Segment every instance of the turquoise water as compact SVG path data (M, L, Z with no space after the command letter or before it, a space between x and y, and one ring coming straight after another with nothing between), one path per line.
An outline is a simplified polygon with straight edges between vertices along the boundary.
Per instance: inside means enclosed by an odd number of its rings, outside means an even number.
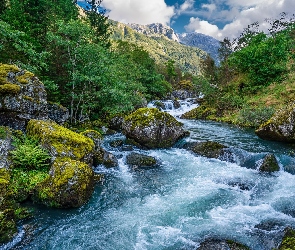
M140 170L133 170L125 164L125 157L131 151L123 151L109 146L109 141L116 139L123 139L124 135L118 134L107 137L104 142L104 147L119 158L119 168L107 169L102 166L97 166L96 171L105 175L104 185L98 185L89 203L78 209L68 210L55 210L39 207L35 218L28 222L31 234L27 237L21 227L19 237L2 249L55 249L154 250L196 249L203 240L210 237L237 240L255 250L269 250L278 245L281 239L283 229L287 226L295 226L295 176L293 172L294 160L292 154L294 146L264 141L256 137L253 130L244 130L226 124L204 121L183 121L187 129L191 130L191 136L185 140L191 141L198 140L202 141L207 140L217 141L229 146L229 162L217 159L210 159L196 156L188 151L177 147L163 150L135 151L156 157L160 162L160 166L154 169ZM274 174L262 174L257 171L260 160L268 151L275 154L280 163L281 170Z

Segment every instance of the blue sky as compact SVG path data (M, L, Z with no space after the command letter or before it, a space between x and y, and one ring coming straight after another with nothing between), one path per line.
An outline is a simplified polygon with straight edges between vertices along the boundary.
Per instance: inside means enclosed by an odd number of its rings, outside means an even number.
M209 35L221 40L225 37L233 38L238 36L247 25L257 21L261 22L263 27L267 25L264 19L274 18L278 17L280 13L285 12L291 14L295 14L295 0L103 0L102 4L108 11L108 15L111 19L125 23L130 23L147 24L159 22L170 26L175 29L177 33L192 32L197 32Z

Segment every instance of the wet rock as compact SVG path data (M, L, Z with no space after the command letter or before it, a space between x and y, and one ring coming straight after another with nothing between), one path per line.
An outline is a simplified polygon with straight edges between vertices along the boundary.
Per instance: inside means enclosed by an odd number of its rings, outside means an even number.
M224 240L212 239L208 239L201 243L201 245L195 250L249 250L251 249L246 246L231 240Z
M280 221L274 220L270 221L264 221L254 226L256 228L261 230L268 231L278 230L286 223L284 223Z
M290 250L295 249L295 230L293 228L287 227L284 231L284 236L280 245L278 249L279 250Z
M114 167L118 166L118 161L117 159L112 153L108 152L102 148L99 148L99 150L96 150L94 154L94 160L93 164L97 166L98 165L102 164L107 167Z
M69 116L69 112L67 108L66 108L61 105L54 103L47 103L48 114L48 118L54 121L59 124L63 124L64 122L68 120Z
M259 171L262 172L273 172L281 170L276 159L274 155L272 154L267 154L263 159L263 161L260 167L259 166Z
M85 163L71 159L66 157L57 158L53 164L49 172L49 176L42 182L37 185L33 198L36 201L45 205L54 207L63 208L79 207L86 203L91 196L93 191L95 182L94 177L94 173L91 167L90 167Z
M127 155L126 160L127 164L133 167L134 168L149 168L156 167L157 165L157 161L154 157L141 154L135 153L129 153L131 154Z
M113 130L120 131L118 130L122 130L122 125L124 121L124 119L123 115L117 115L113 117L112 117L108 123L109 128Z
M265 123L260 126L255 132L259 137L263 139L270 140L286 142L295 142L295 103L292 104L287 106L286 107L279 110Z
M185 113L180 117L183 119L203 119L216 120L217 113L216 109L208 107L204 105L202 105Z
M177 109L181 107L181 105L179 101L177 100L173 100L173 105L175 109Z
M25 131L26 125L30 119L48 119L47 98L46 92L43 83L39 81L39 79L30 72L20 69L14 65L0 64L0 125L8 126L14 129Z
M85 130L85 131L80 133L80 134L89 138L93 141L95 146L95 150L99 149L103 138L101 134L98 131L94 130Z
M139 144L148 148L165 148L170 147L174 144L180 139L188 135L188 132L183 129L183 124L177 121L174 117L167 113L162 112L155 108L141 108L136 111L125 118L123 125L123 131L127 138L132 139Z
M221 144L217 142L207 141L205 142L190 142L185 144L183 148L188 149L197 154L205 157L212 158L219 158L223 153L227 146Z
M172 96L177 99L183 100L189 98L193 98L198 97L198 93L194 92L196 91L189 90L185 90L181 89L183 90L175 90L172 92Z
M124 142L123 140L113 140L115 141L111 141L110 144L111 147L115 147L116 148L122 146Z
M165 110L165 104L161 101L155 101L154 104L155 107L160 110Z

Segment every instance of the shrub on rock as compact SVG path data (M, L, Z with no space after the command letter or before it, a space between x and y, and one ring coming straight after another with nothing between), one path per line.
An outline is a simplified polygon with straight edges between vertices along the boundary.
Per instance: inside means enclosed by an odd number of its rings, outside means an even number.
M145 147L150 148L164 148L171 147L175 142L189 134L183 128L183 124L177 121L174 117L167 113L162 112L155 108L140 108L133 113L126 117L123 126L123 131L127 138L132 139L136 142Z

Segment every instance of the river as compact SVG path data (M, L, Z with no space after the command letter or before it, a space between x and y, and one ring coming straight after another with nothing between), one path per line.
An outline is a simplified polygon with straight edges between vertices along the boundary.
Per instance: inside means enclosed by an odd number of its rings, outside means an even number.
M133 149L138 152L156 157L160 163L159 167L153 169L135 170L125 164L126 155L130 153L110 146L108 142L125 138L119 133L104 138L103 146L119 158L119 167L111 169L100 166L95 167L96 172L104 174L104 184L97 185L91 200L80 209L61 210L37 207L35 218L28 222L27 228L31 230L31 236L24 237L24 229L20 227L20 233L14 240L2 249L59 249L63 250L76 249L127 250L160 250L196 249L205 238L231 239L242 243L254 250L268 250L277 247L282 238L283 230L286 226L295 226L295 161L293 155L294 146L280 143L264 141L257 137L253 130L241 129L231 125L208 121L180 120L192 134L185 141L216 141L229 146L228 159L211 159L197 156L179 146L168 149L146 150ZM264 174L257 171L261 159L269 152L274 153L280 164L281 170L273 174ZM165 111L177 116L193 106L190 102L184 102L179 110L168 105Z

